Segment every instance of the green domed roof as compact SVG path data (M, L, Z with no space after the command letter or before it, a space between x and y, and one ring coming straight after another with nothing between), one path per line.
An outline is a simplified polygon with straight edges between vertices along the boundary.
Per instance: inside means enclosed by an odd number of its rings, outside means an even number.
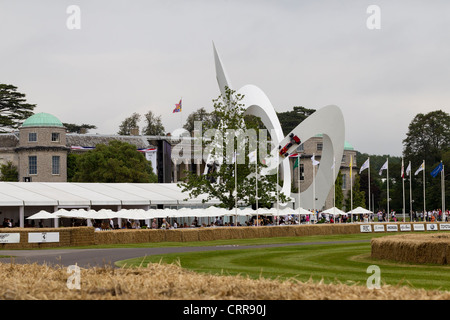
M54 116L50 114L46 113L38 113L33 115L26 119L22 125L22 127L33 127L37 126L52 127L64 127L64 126L60 120Z
M354 148L349 142L345 141L344 148L344 150L354 150Z

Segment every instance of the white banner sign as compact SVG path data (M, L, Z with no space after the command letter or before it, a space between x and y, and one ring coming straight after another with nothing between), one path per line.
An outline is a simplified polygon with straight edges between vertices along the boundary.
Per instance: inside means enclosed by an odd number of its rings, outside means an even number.
M425 231L425 229L424 224L414 224L413 227L414 231Z
M427 224L427 230L430 231L437 231L438 229L438 228L437 224Z
M28 233L28 242L31 243L40 243L55 242L59 242L59 232L42 232L40 233L34 232L30 233Z
M446 223L443 223L439 225L441 231L442 230L450 230L450 224Z
M397 232L398 230L398 226L396 225L386 225L386 231L391 232Z
M0 243L19 243L20 241L20 233L0 233Z
M379 225L375 224L374 227L374 231L377 232L384 232L385 230L384 225Z
M371 225L361 225L360 228L360 232L372 232L372 230Z
M409 224L400 224L400 230L403 231L411 231L411 225Z

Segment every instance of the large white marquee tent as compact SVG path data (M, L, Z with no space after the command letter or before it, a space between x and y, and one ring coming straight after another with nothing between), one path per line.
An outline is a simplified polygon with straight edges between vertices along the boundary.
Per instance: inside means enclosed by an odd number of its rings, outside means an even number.
M0 182L0 218L7 217L13 217L20 227L24 226L29 217L41 211L46 211L55 215L55 226L58 226L58 218L74 218L97 219L120 218L142 220L157 218L176 217L209 217L238 215L245 216L260 214L273 215L285 215L290 213L286 210L294 210L289 208L283 210L271 209L261 209L257 212L251 209L225 210L210 206L221 204L218 200L212 200L205 204L201 201L207 196L200 196L194 199L189 199L188 194L183 192L175 183L154 184L134 183L95 183L15 182ZM296 214L297 210L291 213Z

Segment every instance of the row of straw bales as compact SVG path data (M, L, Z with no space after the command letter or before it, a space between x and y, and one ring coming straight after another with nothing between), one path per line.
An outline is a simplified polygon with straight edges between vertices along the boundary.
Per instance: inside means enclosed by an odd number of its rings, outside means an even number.
M51 228L1 228L0 233L20 233L20 243L0 243L0 249L35 249L56 247L75 246L90 244L93 244L93 228L83 227L77 228L72 227L68 228L57 228L59 229ZM28 242L28 237L29 233L52 233L55 232L59 232L59 242L50 242L32 243Z
M316 235L344 234L359 233L360 229L359 225L353 224L346 225L342 224L330 225L321 224L318 225L280 226L246 227L222 227L200 228L175 229L169 230L141 229L137 230L133 229L127 229L104 231L95 232L95 244L116 244L137 243L160 242L178 242L201 241L207 241L233 239L246 239L276 237L290 237Z
M69 275L65 267L34 264L22 264L0 263L0 300L165 300L251 300L377 300L450 300L450 293L436 290L415 289L405 286L384 285L378 290L370 289L363 285L347 285L343 283L328 284L310 281L302 282L294 279L284 280L274 280L262 278L254 279L244 276L216 275L198 273L182 268L178 265L153 263L137 268L123 268L117 269L110 267L80 269L80 289L69 289L67 285ZM267 308L267 315L276 315L279 310Z
M372 258L391 260L402 262L423 263L438 264L445 265L450 263L450 234L446 233L434 233L432 234L414 234L396 235L377 238L371 240L371 254Z

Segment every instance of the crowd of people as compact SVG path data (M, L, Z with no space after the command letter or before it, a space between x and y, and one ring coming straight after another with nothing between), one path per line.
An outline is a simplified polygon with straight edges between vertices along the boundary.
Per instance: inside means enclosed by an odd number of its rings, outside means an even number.
M393 210L388 214L384 211L380 210L378 212L367 214L341 215L332 215L317 211L313 212L309 215L299 215L292 214L284 216L272 216L266 215L252 216L247 219L243 223L239 222L235 223L234 217L225 218L220 216L205 218L181 219L184 221L179 223L176 218L155 218L150 221L126 219L122 219L120 226L117 220L110 219L104 220L92 220L72 219L71 226L91 226L98 230L131 229L170 229L187 228L206 227L241 226L263 226L286 225L329 223L338 223L361 222L365 223L374 222L403 222L403 213L398 213ZM442 209L435 209L424 212L418 210L412 214L405 213L406 222L419 222L423 221L430 222L450 222L450 210L446 210L443 215ZM12 219L4 218L2 225L3 228L8 228L17 227L17 224ZM25 227L43 227L42 221L36 222L32 219L31 224Z

